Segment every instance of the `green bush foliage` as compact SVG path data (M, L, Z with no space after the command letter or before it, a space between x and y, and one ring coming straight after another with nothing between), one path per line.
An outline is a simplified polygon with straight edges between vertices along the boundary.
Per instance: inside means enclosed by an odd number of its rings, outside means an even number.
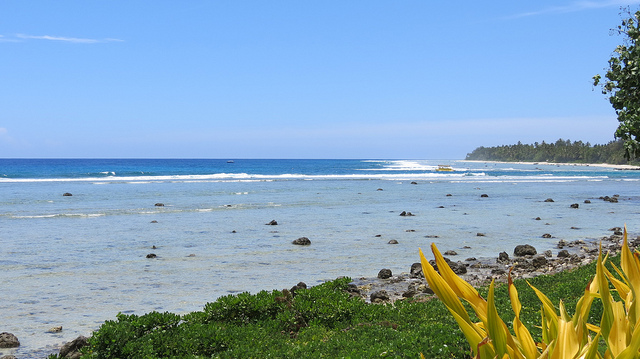
M285 290L264 291L254 294L245 293L222 297L214 302L206 304L203 310L180 316L170 313L152 312L141 316L118 314L115 320L106 322L91 336L89 347L84 348L84 358L279 358L369 358L373 357L418 358L421 352L428 358L469 358L468 342L444 305L438 299L397 301L393 304L367 304L362 299L351 297L346 291L350 278L342 278L307 289L300 289L293 295ZM583 295L586 284L592 277L595 268L591 265L573 271L560 273L554 276L542 276L529 280L533 285L542 290L556 303L560 299L573 304ZM526 325L540 322L540 302L524 281L516 281L523 306L521 318ZM498 312L507 320L513 317L509 300L497 301ZM506 285L496 287L496 298L508 298ZM532 335L541 336L540 331L533 326ZM480 293L486 293L486 289L480 289Z

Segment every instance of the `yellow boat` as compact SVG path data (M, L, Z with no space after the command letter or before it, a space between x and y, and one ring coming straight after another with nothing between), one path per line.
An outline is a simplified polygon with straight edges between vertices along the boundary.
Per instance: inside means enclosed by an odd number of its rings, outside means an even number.
M438 169L437 167L436 171L445 172L451 172L455 170L449 165L438 165Z

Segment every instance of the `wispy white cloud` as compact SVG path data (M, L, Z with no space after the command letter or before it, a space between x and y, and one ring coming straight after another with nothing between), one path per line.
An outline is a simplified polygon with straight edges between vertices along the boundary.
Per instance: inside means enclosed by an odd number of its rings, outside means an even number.
M65 37L59 36L39 35L16 34L14 39L12 40L16 41L17 39L24 40L44 40L65 42L76 43L91 44L95 43L116 42L121 42L125 40L122 40L113 38L97 39L85 38ZM0 35L2 38L0 39L7 39L8 42L11 39Z
M577 12L587 10L614 7L621 7L640 4L640 0L607 0L603 1L575 1L566 5L549 7L539 10L516 14L508 17L512 19L549 14L556 14Z

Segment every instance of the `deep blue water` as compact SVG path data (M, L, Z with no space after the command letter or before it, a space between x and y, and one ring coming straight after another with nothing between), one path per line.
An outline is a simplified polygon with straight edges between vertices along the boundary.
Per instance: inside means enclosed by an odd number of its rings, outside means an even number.
M503 251L511 252L516 244L531 243L540 250L554 249L558 240L595 239L608 235L611 227L627 224L631 233L640 232L640 171L624 171L592 166L564 166L540 164L504 164L451 161L358 160L142 159L0 159L0 330L17 334L23 344L15 355L27 355L31 351L87 334L120 312L141 314L152 310L182 313L201 309L207 301L232 293L290 287L301 280L311 285L343 275L354 277L375 276L381 268L389 268L395 273L406 271L418 260L417 251L434 241L441 250L456 249L462 260L467 257L492 257ZM313 243L308 247L292 246L291 241L305 235ZM620 203L608 203L597 198L620 194ZM454 172L435 172L438 164L452 165ZM50 327L63 325L63 333L45 333ZM401 211L411 211L415 217L399 217ZM552 233L553 239L540 238L543 233ZM271 220L278 220L278 226L264 225ZM569 208L571 203L580 203L580 209ZM152 251L157 259L145 258ZM387 244L392 239L399 241L397 245Z

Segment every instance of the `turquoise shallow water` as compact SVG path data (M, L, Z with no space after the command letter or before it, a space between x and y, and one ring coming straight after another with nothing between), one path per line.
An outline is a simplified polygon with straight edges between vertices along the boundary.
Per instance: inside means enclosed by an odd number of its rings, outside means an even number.
M152 310L182 313L201 309L207 301L232 293L287 288L302 280L311 285L343 275L354 277L375 276L381 268L390 268L395 274L407 270L417 260L417 250L435 242L441 250L455 249L462 259L469 257L493 257L502 251L512 252L516 244L529 243L541 250L552 249L558 240L596 239L609 234L608 228L627 224L631 232L640 232L640 171L620 171L590 166L520 165L455 161L293 160L152 160L0 160L0 330L17 334L23 345L16 353L24 356L38 349L88 334L119 312L142 314ZM293 246L291 241L305 235L313 243L307 247ZM449 173L435 172L437 164L451 164L456 171ZM604 202L597 197L620 194L620 203ZM63 325L62 333L45 333L51 327ZM401 211L413 212L414 217L399 217ZM550 233L555 238L541 239L543 233ZM146 259L148 253L156 253L157 259ZM568 207L573 203L580 203L578 210ZM274 219L278 226L264 225ZM392 239L399 241L397 245L387 244ZM543 202L550 197L556 202Z

